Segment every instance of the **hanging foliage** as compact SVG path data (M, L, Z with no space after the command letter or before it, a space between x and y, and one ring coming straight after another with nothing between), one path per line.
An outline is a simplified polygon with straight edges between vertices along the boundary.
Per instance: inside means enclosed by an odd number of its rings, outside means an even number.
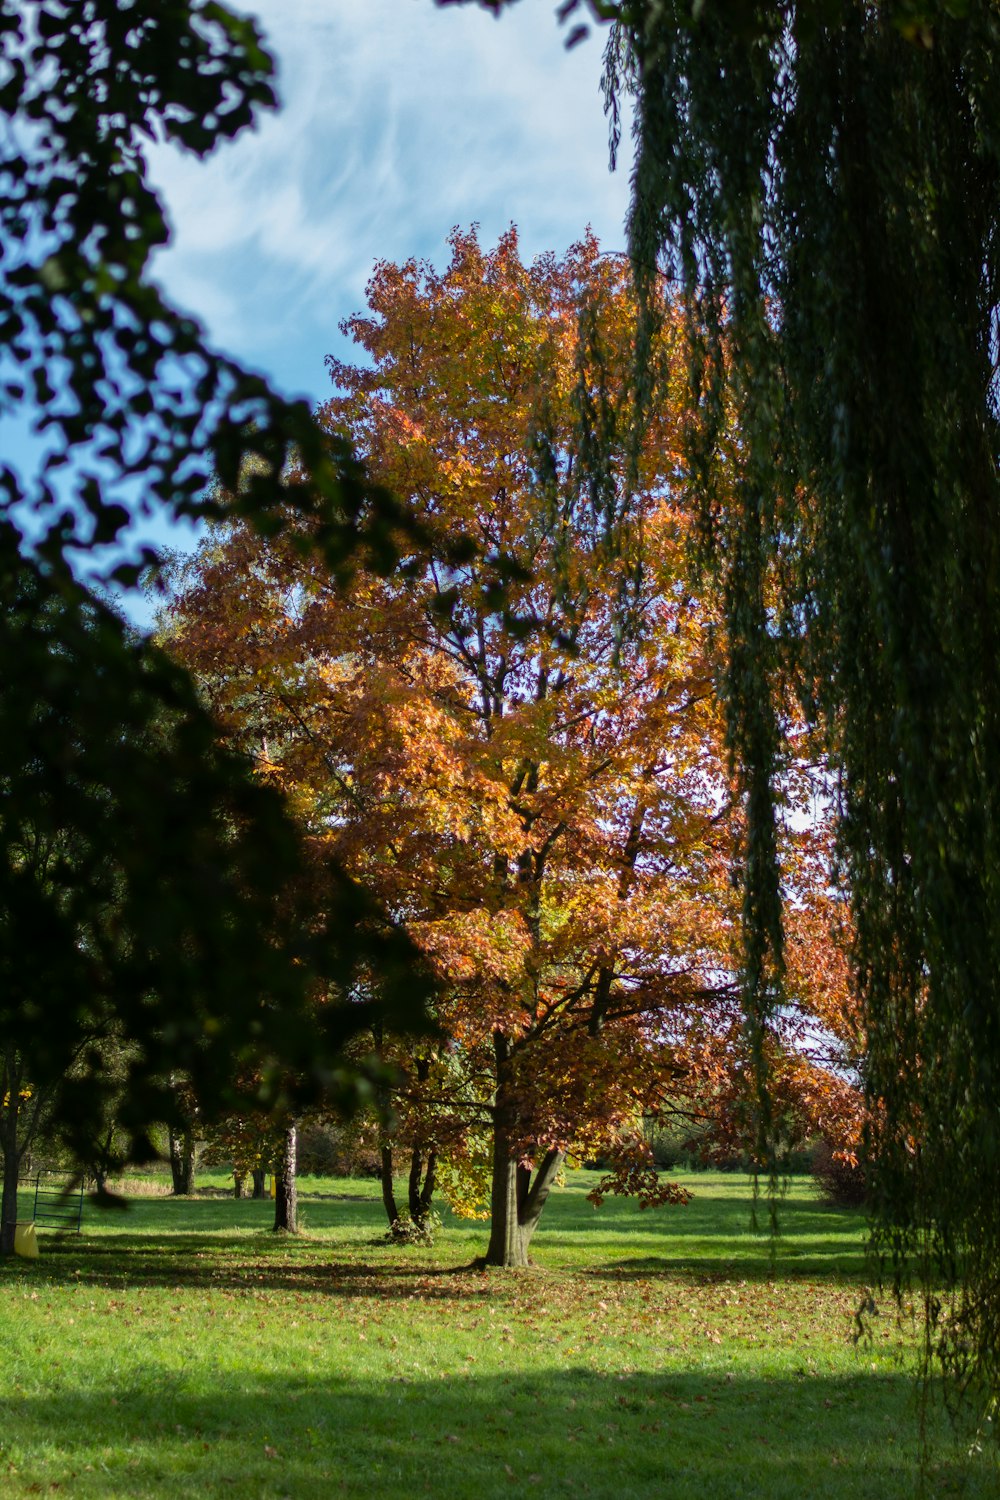
M823 726L838 773L839 849L855 906L853 959L865 1030L875 1248L900 1285L916 1265L926 1294L928 1356L939 1355L960 1386L980 1383L988 1405L1000 1390L1000 1112L1000 701L995 670L1000 646L1000 492L997 474L997 206L1000 181L1000 15L978 0L888 0L885 4L641 1L614 9L604 80L616 132L624 92L636 97L631 247L640 280L651 291L664 270L681 279L691 337L690 383L698 414L687 458L699 480L704 538L724 580L727 602L729 739L744 769L749 836L743 865L747 1009L758 1028L775 1003L782 962L777 883L772 853L775 773L781 757L781 692L794 679L811 720ZM744 448L742 482L724 505L712 490L713 458L735 404Z

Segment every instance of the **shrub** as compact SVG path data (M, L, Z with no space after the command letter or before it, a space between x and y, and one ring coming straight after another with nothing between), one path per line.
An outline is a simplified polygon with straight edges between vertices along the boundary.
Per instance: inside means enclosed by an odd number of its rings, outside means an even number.
M415 1220L406 1212L402 1213L394 1222L385 1236L387 1242L402 1245L432 1245L436 1230L441 1226L441 1219L435 1211L431 1210L421 1220Z

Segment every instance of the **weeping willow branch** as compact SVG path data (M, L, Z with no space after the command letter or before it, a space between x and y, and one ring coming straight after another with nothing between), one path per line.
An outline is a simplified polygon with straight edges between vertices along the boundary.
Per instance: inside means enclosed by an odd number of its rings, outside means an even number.
M630 227L632 253L649 305L658 274L682 280L692 345L690 479L701 494L703 533L727 599L729 739L742 774L748 829L743 870L746 949L744 988L752 1038L781 993L780 897L774 847L775 793L783 751L778 706L790 680L798 682L803 712L825 733L841 789L840 852L854 901L856 978L864 1005L875 1253L899 1290L916 1269L925 1293L928 1356L940 1357L956 1389L975 1390L987 1405L1000 1394L1000 717L1000 488L997 475L998 211L1000 180L1000 16L986 0L888 0L884 3L634 0L611 27L603 81L617 132L622 92L634 92L636 147ZM738 480L726 498L700 483L735 429L742 435L727 457Z

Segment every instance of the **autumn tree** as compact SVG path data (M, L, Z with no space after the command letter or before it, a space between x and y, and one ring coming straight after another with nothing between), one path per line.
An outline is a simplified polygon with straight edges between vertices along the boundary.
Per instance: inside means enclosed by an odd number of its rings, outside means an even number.
M783 827L780 840L782 888L785 902L782 1002L769 1019L763 1040L763 1062L768 1079L768 1128L780 1165L790 1153L809 1147L847 1184L858 1202L864 1195L866 1139L870 1126L863 1086L866 1043L862 1009L853 980L850 958L853 937L848 896L837 880L833 855L834 816L827 801L819 809L810 798L792 803L792 826ZM759 1137L759 1096L746 1071L755 1062L742 1008L735 995L727 1029L719 1026L689 1051L689 1111L700 1151L708 1159L741 1156L760 1171L768 1165L756 1152ZM828 777L821 775L818 784L828 787Z
M435 1222L434 1195L439 1191L458 1215L482 1218L489 1195L488 1118L482 1102L492 1094L492 1069L474 1050L458 1045L454 1037L406 1038L381 1028L373 1039L381 1057L396 1076L393 1085L382 1090L366 1114L362 1112L350 1128L355 1138L362 1138L376 1149L383 1204L391 1237L403 1244L429 1242ZM397 1192L396 1179L405 1173L404 1196Z
M633 303L627 267L588 237L565 255L523 265L514 230L486 252L472 232L452 235L450 265L440 274L425 264L379 265L368 288L369 313L344 325L368 356L365 365L330 364L339 393L322 412L334 440L349 435L373 476L412 504L423 534L391 581L358 572L348 589L335 589L293 536L263 544L242 526L212 535L188 574L169 623L173 649L196 674L216 715L265 776L285 788L312 831L403 923L439 973L438 1023L479 1085L467 1103L492 1140L490 1264L524 1264L537 1218L567 1149L589 1154L625 1137L643 1108L671 1087L672 1059L694 1017L705 1017L730 971L726 778L706 640L706 608L684 585L685 528L677 501L682 345L669 322L657 337L664 395L662 417L635 447L629 396Z

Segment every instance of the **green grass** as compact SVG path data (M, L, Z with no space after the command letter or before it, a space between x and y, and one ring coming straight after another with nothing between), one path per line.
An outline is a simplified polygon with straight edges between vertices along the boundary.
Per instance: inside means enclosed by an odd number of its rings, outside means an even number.
M809 1183L795 1183L782 1210L782 1234L772 1263L768 1238L749 1233L749 1196L743 1180L709 1173L691 1176L695 1199L686 1208L646 1211L613 1199L596 1213L585 1200L592 1174L574 1173L550 1202L534 1245L536 1268L520 1274L468 1270L485 1243L485 1226L447 1219L433 1249L401 1249L384 1243L382 1212L375 1183L307 1180L302 1186L303 1235L292 1239L270 1233L271 1205L214 1197L136 1200L126 1215L87 1210L82 1237L41 1234L42 1259L0 1263L4 1300L3 1379L0 1385L0 1496L53 1494L88 1497L294 1497L431 1495L446 1500L492 1500L519 1488L543 1496L715 1500L820 1496L910 1500L917 1490L918 1448L911 1333L886 1308L869 1341L855 1346L850 1334L864 1276L861 1219L818 1204ZM936 1414L928 1493L996 1497L1000 1478L990 1455L971 1453Z

